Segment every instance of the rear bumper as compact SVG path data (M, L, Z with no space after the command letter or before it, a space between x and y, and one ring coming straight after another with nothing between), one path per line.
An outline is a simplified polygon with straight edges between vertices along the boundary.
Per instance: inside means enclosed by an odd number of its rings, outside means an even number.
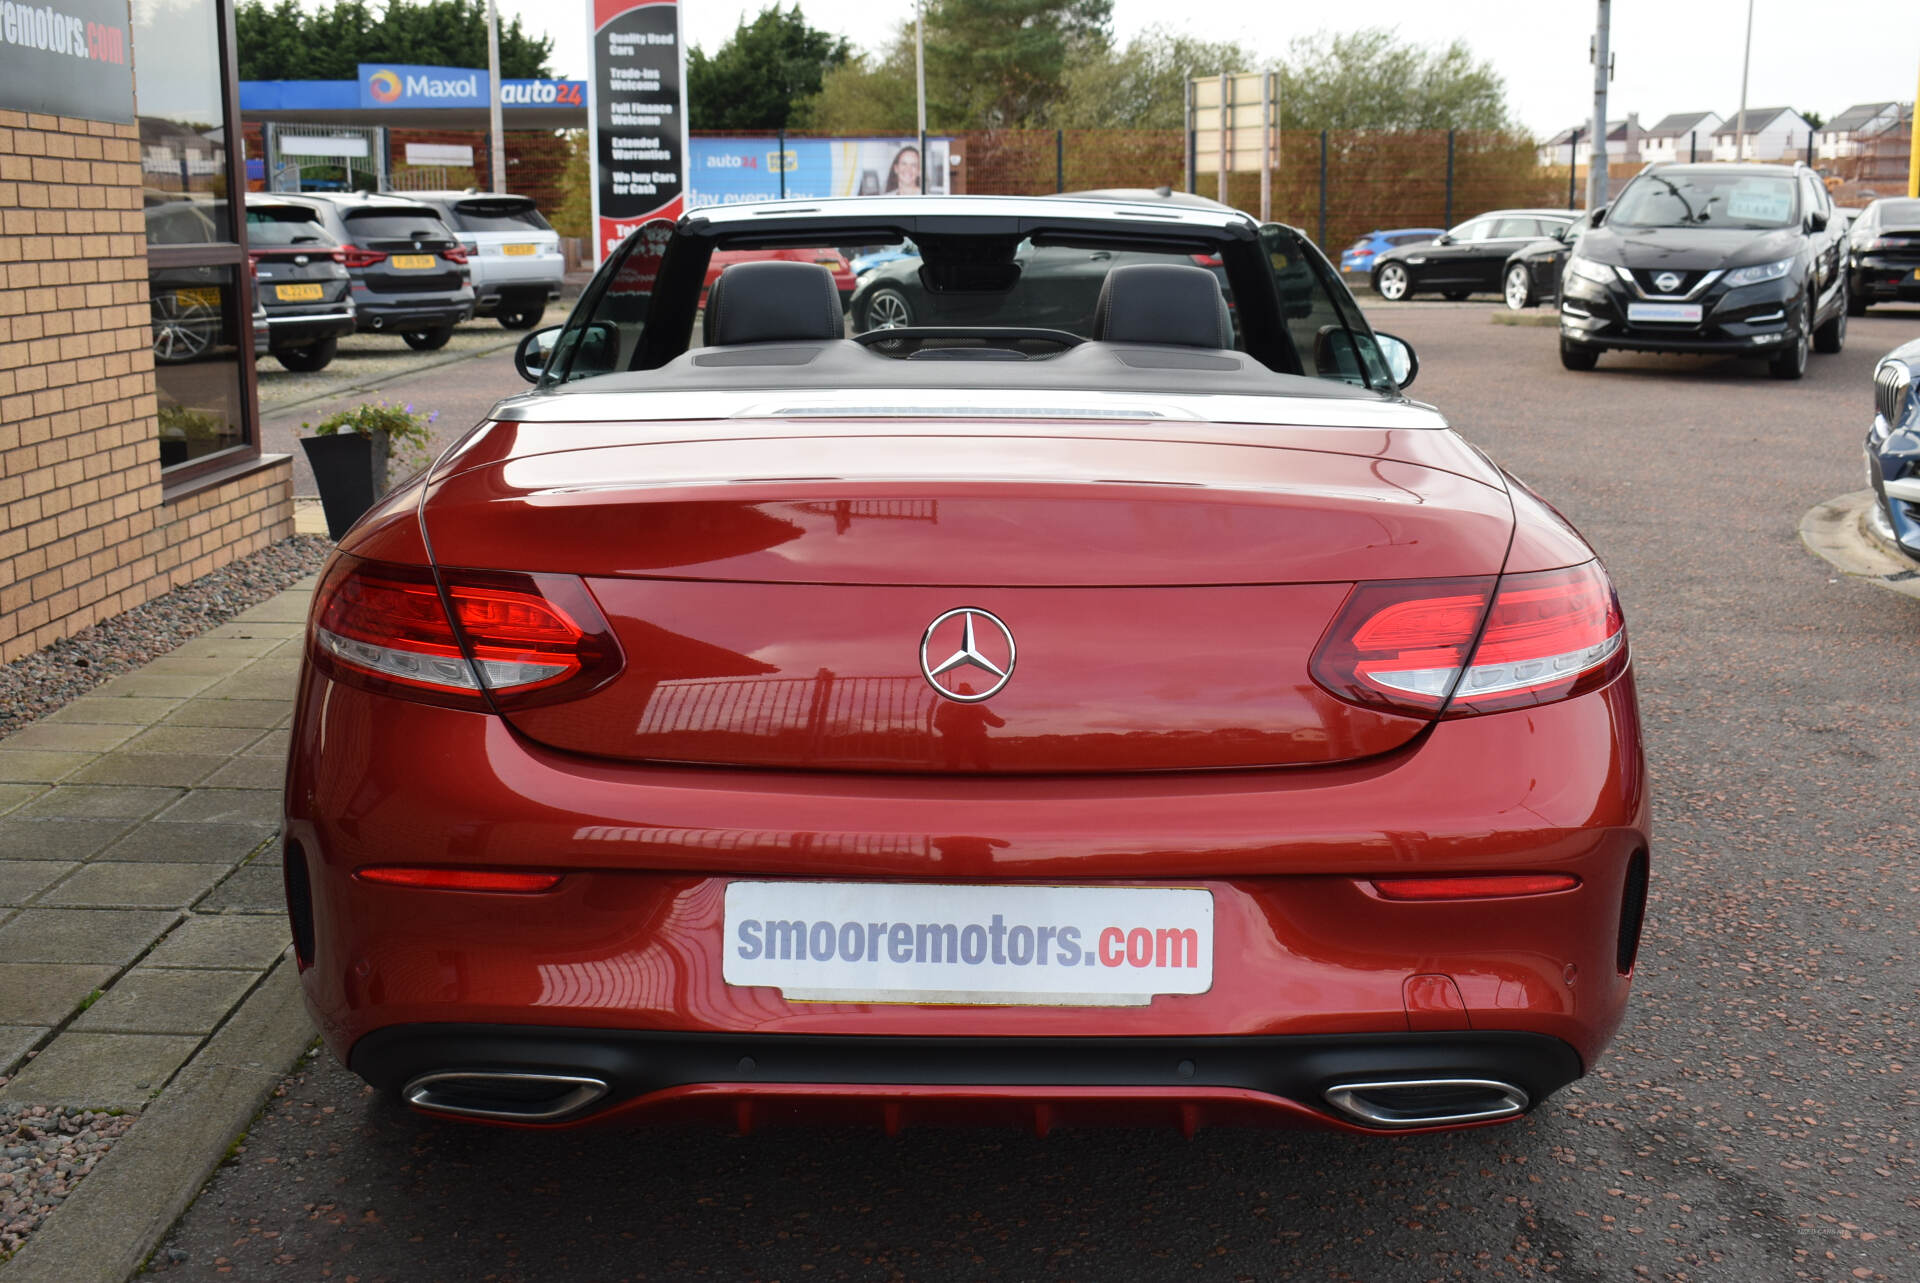
M285 349L305 346L316 341L353 334L357 325L357 312L350 301L302 309L268 310L266 321L270 334L269 344L274 349Z
M357 329L362 330L395 330L458 324L474 316L475 302L471 289L466 289L457 295L401 296L364 295L356 298Z
M1358 1114L1338 1105L1345 1087L1382 1082L1498 1082L1519 1092L1491 1111L1510 1117L1533 1107L1582 1073L1580 1058L1565 1042L1537 1035L1472 1031L1328 1037L1156 1038L991 1038L672 1034L573 1028L530 1029L511 1025L425 1024L382 1029L355 1045L349 1067L377 1086L416 1098L428 1110L493 1121L558 1126L701 1116L748 1131L759 1124L833 1117L897 1128L919 1121L991 1119L1035 1127L1086 1122L1168 1123L1189 1130L1215 1121L1387 1131L1462 1122L1411 1124L1365 1107ZM483 1085L492 1074L512 1083L515 1075L588 1083L589 1091L514 1101L486 1097ZM1475 1113L1471 1098L1437 1107Z
M1870 257L1853 265L1850 270L1850 286L1855 298L1869 302L1894 300L1905 301L1920 301L1920 264L1908 261L1883 261Z
M1647 849L1647 804L1631 673L1598 692L1542 708L1443 723L1406 750L1336 767L1068 779L871 776L628 765L571 757L527 743L496 718L377 697L304 673L287 794L287 856L311 888L301 972L308 1007L333 1051L358 1069L382 1042L449 1025L511 1026L527 1038L659 1034L693 1041L736 1035L963 1039L1362 1039L1423 1033L1503 1032L1552 1039L1589 1065L1609 1040L1627 1005L1640 894L1629 874ZM1202 887L1212 894L1216 969L1207 993L1158 996L1138 1006L964 1006L788 1001L778 989L723 982L725 888L734 877ZM1574 873L1576 889L1524 899L1407 903L1372 893L1370 875L1538 871ZM494 896L369 884L352 876L361 865L397 862L565 870L552 892ZM1028 1085L994 1090L1013 1099L1169 1091L1167 1082L1042 1081L1029 1070ZM710 1068L677 1070L680 1081L636 1079L631 1100L740 1095ZM830 1096L898 1096L903 1084L842 1065ZM1264 1089L1252 1112L1290 1112L1289 1096ZM1425 1002L1435 983L1458 1001ZM1255 1090L1221 1077L1212 1091Z

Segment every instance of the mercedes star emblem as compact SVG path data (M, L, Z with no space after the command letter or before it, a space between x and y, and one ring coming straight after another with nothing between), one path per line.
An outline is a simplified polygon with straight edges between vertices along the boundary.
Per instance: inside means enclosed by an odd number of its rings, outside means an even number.
M1683 278L1672 272L1662 272L1654 278L1654 283L1658 289L1664 293L1674 293L1680 288Z
M920 649L920 668L926 680L939 695L954 702L981 703L998 693L1010 680L1015 664L1016 652L1014 638L1005 623L988 611L976 608L958 608L941 613L925 630ZM957 673L966 668L977 669L986 684L983 690L975 690L971 683L959 680ZM936 664L933 657L955 642L958 647ZM984 621L985 628L977 630L975 621ZM957 628L949 622L959 620Z

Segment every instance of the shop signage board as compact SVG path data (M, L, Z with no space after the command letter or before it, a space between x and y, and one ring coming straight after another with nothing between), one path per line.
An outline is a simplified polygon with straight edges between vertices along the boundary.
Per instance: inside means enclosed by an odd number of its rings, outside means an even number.
M489 105L490 75L484 70L438 66L395 64L357 64L358 106L363 109L484 108ZM501 87L503 107L578 107L584 103L584 82L552 79L502 79ZM278 82L295 88L306 82ZM243 89L243 108L249 106Z
M595 262L601 262L631 233L649 221L676 219L684 209L687 153L684 51L678 0L593 0L590 10L589 128ZM644 276L644 267L634 263L633 270Z
M918 138L905 136L840 139L781 138L775 134L691 139L687 208L789 197L808 198L904 194L946 194L950 169L951 139L928 136L923 160Z
M0 109L127 123L135 120L129 11L125 0L59 0L39 5L0 0Z

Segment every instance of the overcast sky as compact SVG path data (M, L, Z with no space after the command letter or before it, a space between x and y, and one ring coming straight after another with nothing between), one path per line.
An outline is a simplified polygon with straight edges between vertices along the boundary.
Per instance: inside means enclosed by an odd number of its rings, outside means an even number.
M1920 31L1915 0L1754 0L1753 60L1748 100L1751 107L1788 105L1831 117L1856 101L1913 100L1920 73ZM1545 136L1591 115L1592 80L1587 51L1597 6L1589 0L1368 0L1350 7L1354 25L1392 26L1407 40L1439 46L1462 36L1505 77L1512 110L1523 126ZM1739 101L1746 0L1614 0L1612 37L1617 67L1608 114L1619 119L1632 109L1648 125L1672 111L1712 110L1731 117ZM1161 0L1114 0L1114 27L1121 40L1155 23L1177 26L1199 37L1237 37L1264 54L1281 55L1291 37L1336 7L1266 3L1170 7ZM812 25L846 35L864 49L884 45L894 23L912 14L912 0L801 0L802 11ZM500 0L502 11L555 38L555 71L580 78L586 71L586 5L555 4L552 0ZM759 12L763 0L681 0L688 44L715 51L743 17Z

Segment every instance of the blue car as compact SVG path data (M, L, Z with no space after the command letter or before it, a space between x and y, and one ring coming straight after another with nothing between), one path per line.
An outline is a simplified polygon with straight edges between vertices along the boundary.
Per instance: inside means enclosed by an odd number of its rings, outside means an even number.
M1340 270L1343 275L1356 275L1363 278L1370 277L1377 255L1391 249L1406 245L1431 241L1443 234L1444 228L1403 228L1368 232L1340 254Z
M865 273L878 267L903 259L919 257L917 249L910 240L904 240L898 244L881 248L849 257L849 268L856 280Z
M1920 560L1920 338L1897 349L1879 362L1874 373L1875 418L1865 443L1867 470L1879 507L1894 540L1908 555Z

